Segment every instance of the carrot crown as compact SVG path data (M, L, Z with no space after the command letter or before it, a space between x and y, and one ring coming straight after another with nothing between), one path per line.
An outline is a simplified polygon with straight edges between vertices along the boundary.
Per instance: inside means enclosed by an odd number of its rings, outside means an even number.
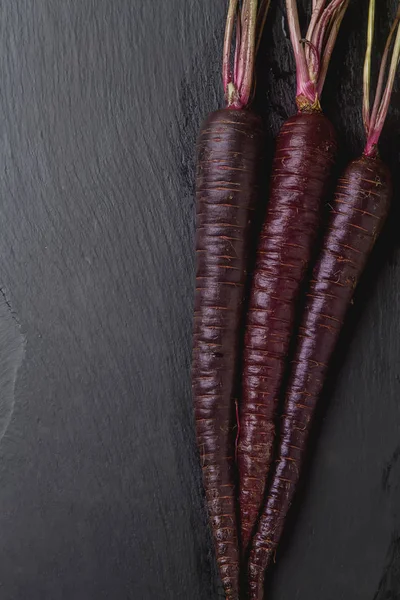
M306 112L320 110L320 99L330 60L342 20L350 0L313 0L313 11L306 37L302 38L301 34L296 0L286 0L287 12L290 35L296 63L297 85L296 100L299 110Z
M375 12L375 0L370 0L369 11L366 55L365 57L363 78L364 82L363 105L363 118L367 141L364 153L367 156L373 157L377 155L377 146L386 118L393 89L395 76L400 57L400 3L399 5L396 16L389 32L381 62L372 111L370 106L371 58L374 34ZM390 64L385 84L385 79L390 52L392 53Z
M253 87L255 59L269 7L270 0L243 0L240 4L238 0L229 0L229 4L224 43L223 58L223 84L227 107L239 109L246 107L250 103ZM232 60L232 42L235 26L236 32L234 55Z

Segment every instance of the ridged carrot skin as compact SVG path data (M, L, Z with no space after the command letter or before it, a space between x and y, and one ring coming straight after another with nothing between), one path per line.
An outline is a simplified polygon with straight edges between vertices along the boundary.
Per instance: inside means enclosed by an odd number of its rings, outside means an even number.
M261 119L249 110L222 109L211 114L203 125L198 142L198 154L196 188L197 208L196 277L193 362L192 376L197 436L210 521L213 534L218 564L227 599L239 599L239 556L236 513L237 479L235 462L237 377L237 363L247 258L251 216L258 198L260 169L263 149L264 135Z
M391 175L388 168L379 158L363 157L350 163L337 185L329 226L325 236L321 253L314 269L298 339L292 370L286 394L278 458L268 497L254 541L250 562L250 600L261 600L263 596L263 583L265 570L275 553L284 525L284 520L291 503L300 472L315 407L325 379L330 358L334 349L355 289L377 237L387 216L392 195Z
M277 138L267 214L258 247L256 268L254 272L246 328L238 458L240 485L240 502L241 530L243 549L247 549L263 504L267 477L271 462L275 433L275 414L297 307L296 301L312 252L319 224L322 205L330 180L337 147L334 128L322 112L297 113L285 122Z

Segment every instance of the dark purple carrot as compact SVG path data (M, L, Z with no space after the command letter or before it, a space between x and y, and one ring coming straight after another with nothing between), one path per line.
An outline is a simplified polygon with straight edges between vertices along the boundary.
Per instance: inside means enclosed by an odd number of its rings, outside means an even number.
M370 33L365 70L365 85L364 118L367 135L367 143L363 155L349 164L338 182L323 245L315 266L307 295L305 309L296 343L296 349L285 399L281 438L277 460L267 502L255 537L250 562L251 599L261 599L263 595L263 582L265 570L275 553L299 477L315 406L323 386L331 356L334 349L356 286L362 273L370 253L386 219L392 194L391 176L388 168L377 155L377 145L387 111L400 51L400 9L386 45L373 111L370 117L369 105L370 53L372 38ZM387 85L382 96L386 62L396 28L398 29ZM371 0L369 31L373 28L374 0Z
M301 39L295 0L287 0L287 11L297 70L297 97L298 113L285 122L277 138L272 173L268 209L259 244L247 318L244 354L242 397L240 412L240 433L238 447L238 461L240 484L240 506L242 545L245 556L264 501L267 477L271 462L275 435L275 414L296 312L298 295L308 264L316 237L323 201L329 184L336 153L336 137L333 126L321 111L319 100L332 51L341 21L349 0L333 0L326 6L326 0L317 1L310 23L307 42Z
M200 454L206 498L218 565L226 597L232 600L239 598L239 558L237 520L237 479L235 463L237 363L250 221L259 193L258 183L264 138L261 119L248 109L252 88L256 41L262 29L269 1L245 0L239 9L238 0L230 0L224 47L223 78L227 107L211 114L202 126L198 141L196 192L197 203L196 278L193 361L192 377L197 438ZM231 44L236 19L236 48L232 75L230 66Z

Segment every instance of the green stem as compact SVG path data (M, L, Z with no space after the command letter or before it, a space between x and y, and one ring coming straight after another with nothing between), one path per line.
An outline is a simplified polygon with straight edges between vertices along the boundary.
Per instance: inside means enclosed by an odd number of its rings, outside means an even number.
M244 0L240 5L239 0L230 0L227 17L223 53L223 83L227 107L234 109L240 109L248 106L251 101L254 81L254 75L255 59L266 18L270 0ZM236 29L235 51L233 61L233 69L231 68L232 54L232 47L235 25Z
M368 16L367 45L364 64L363 75L363 109L362 109L364 126L367 136L370 128L370 91L371 69L371 61L372 49L374 34L375 10L375 0L370 0Z
M400 5L397 14L395 20L392 25L385 47L385 49L382 57L380 70L373 108L370 120L370 128L373 128L376 121L377 116L382 96L385 73L391 45L392 43L395 32L400 20Z
M227 17L226 24L224 41L223 52L223 85L225 93L227 95L228 88L228 84L232 82L232 75L230 66L231 50L232 41L234 25L238 7L238 0L230 0Z
M384 53L382 61L385 67L387 60L392 38L397 27L396 37L393 48L387 83L380 102L376 100L374 104L374 109L376 102L379 102L379 107L376 112L376 116L373 121L370 119L367 141L364 153L367 156L375 157L377 153L377 145L386 119L394 84L394 82L400 58L400 4L398 12L388 37L385 49L386 57ZM377 91L380 96L383 85L383 75L379 78ZM376 0L370 0L371 5Z
M237 85L241 104L245 107L248 103L250 98L252 88L253 80L256 45L256 32L257 18L258 0L245 0L242 10L242 27L243 33L239 61L237 77Z

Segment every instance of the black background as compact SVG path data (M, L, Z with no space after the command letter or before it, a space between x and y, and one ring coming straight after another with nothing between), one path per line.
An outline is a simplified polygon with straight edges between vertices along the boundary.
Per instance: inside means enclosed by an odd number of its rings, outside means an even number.
M0 288L9 316L0 313L0 373L4 402L10 401L8 349L26 340L25 354L16 378L14 413L0 447L0 600L211 600L218 598L218 584L207 526L194 438L190 386L190 360L194 259L193 244L194 222L193 175L195 138L203 116L222 105L220 62L226 3L221 0L1 0L0 5ZM301 503L278 558L268 597L276 600L392 600L400 598L400 351L399 318L400 266L399 206L396 194L390 221L357 295L320 409ZM341 164L362 152L361 85L367 0L351 0L323 97L324 112L335 122L342 143ZM265 117L271 142L284 118L294 111L294 83L292 55L281 0L273 3L260 54L256 106ZM399 170L399 94L396 90L381 149L396 176ZM376 46L380 49L396 0L378 0L380 35ZM10 319L19 329L9 337Z

